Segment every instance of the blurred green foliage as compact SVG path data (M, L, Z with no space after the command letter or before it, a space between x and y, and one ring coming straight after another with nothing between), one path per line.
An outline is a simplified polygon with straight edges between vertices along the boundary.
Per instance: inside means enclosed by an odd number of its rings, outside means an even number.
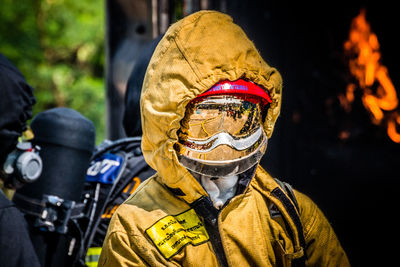
M105 94L104 67L105 9L103 1L83 0L28 0L22 1L2 0L0 7L0 52L15 64L34 88L37 102L34 108L34 114L52 108L61 106L75 109L92 121L96 128L96 145L105 138Z

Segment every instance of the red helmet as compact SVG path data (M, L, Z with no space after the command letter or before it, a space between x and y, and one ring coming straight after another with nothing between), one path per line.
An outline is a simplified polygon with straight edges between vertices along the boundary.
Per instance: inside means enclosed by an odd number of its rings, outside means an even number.
M208 96L219 95L224 95L231 94L236 96L245 98L246 100L254 103L258 103L261 101L263 107L272 102L269 95L266 90L262 88L254 83L243 79L240 79L235 81L231 81L227 80L219 82L205 92L199 95L194 101L201 99Z

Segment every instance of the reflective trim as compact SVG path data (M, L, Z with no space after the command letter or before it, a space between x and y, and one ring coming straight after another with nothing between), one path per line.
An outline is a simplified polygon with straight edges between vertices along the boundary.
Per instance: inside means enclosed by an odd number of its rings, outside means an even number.
M91 267L97 267L98 265L98 260L99 260L102 248L103 247L90 247L87 252L85 259L85 262L86 266Z

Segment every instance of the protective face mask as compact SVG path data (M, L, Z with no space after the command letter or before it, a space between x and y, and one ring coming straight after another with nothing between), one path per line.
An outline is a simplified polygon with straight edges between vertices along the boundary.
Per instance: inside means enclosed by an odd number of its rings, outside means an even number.
M237 175L231 175L229 176L215 177L205 176L201 176L200 181L202 185L209 195L212 201L215 208L221 209L228 199L232 198L235 195L239 176Z
M213 177L222 177L240 174L244 172L259 162L265 151L267 146L267 139L262 124L262 108L260 99L248 98L243 96L225 95L218 95L201 98L188 104L184 118L181 122L181 127L178 133L179 137L179 141L174 146L177 152L179 162L185 167L193 172L203 175Z

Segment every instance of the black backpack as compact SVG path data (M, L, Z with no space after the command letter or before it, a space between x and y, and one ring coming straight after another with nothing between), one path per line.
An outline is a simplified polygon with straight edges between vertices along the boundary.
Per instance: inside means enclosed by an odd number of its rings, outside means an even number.
M81 229L83 229L81 247L77 257L76 266L97 266L97 262L100 255L102 245L112 216L116 209L120 205L135 191L139 184L156 173L144 160L141 149L141 137L132 137L111 141L106 141L97 147L91 159L91 162L87 172L86 182L82 197L86 207L85 218L80 221Z

